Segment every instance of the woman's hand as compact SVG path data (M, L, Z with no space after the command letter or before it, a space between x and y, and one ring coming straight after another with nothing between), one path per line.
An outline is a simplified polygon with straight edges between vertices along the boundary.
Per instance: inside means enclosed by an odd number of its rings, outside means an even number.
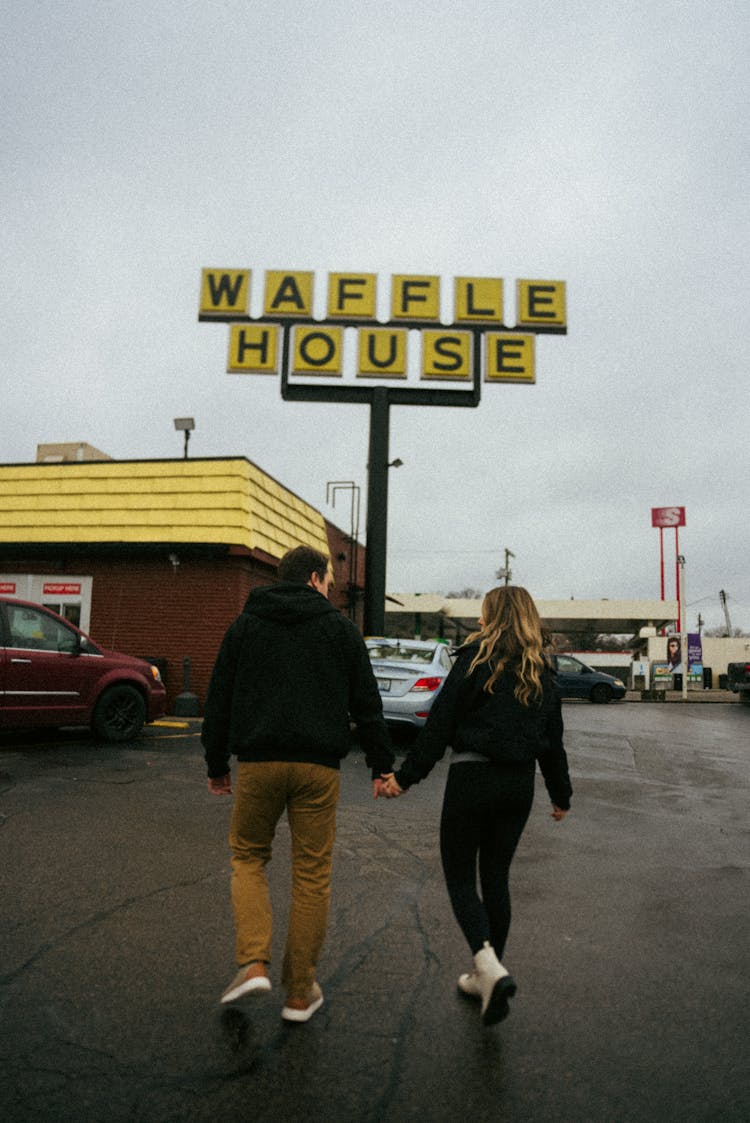
M560 808L556 805L552 803L552 808L551 817L556 821L562 821L568 813L568 811Z
M404 790L395 779L394 772L381 775L381 779L379 795L385 798L395 798L402 794Z

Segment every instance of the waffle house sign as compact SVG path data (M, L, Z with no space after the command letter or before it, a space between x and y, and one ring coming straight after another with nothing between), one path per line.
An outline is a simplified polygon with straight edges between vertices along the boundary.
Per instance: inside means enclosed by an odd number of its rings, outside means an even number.
M205 268L202 273L199 320L229 322L227 371L238 374L266 374L299 377L341 378L352 369L357 379L405 380L416 349L409 338L418 335L419 381L473 384L478 392L479 382L535 383L535 335L567 333L565 282L521 279L515 285L515 327L505 327L505 286L502 278L461 276L453 279L451 323L441 320L443 295L440 277L431 275L393 275L388 296L388 319L378 319L378 278L373 273L331 273L327 276L324 319L315 318L315 274L305 271L265 271L260 315L250 315L252 270Z
M288 401L360 403L370 407L364 609L364 632L371 635L385 633L386 557L390 409L392 405L478 407L483 383L535 383L535 340L537 335L567 333L565 283L560 281L518 280L515 287L515 327L506 327L504 281L500 278L462 276L453 279L451 323L441 319L444 297L440 277L429 275L393 275L388 293L378 293L377 275L369 273L330 273L317 305L313 272L266 270L260 294L252 301L260 314L251 314L251 270L205 268L202 273L199 320L225 322L229 325L227 370L234 374L281 375L281 397ZM410 365L418 368L418 378L408 379ZM315 315L325 301L324 317ZM378 319L379 305L387 316Z

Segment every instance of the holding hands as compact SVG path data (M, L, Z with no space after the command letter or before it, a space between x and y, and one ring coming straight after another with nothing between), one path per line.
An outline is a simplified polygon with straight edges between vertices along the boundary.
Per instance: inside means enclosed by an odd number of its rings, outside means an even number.
M404 790L395 779L395 775L392 773L382 774L380 778L373 781L373 798L395 798L402 794Z

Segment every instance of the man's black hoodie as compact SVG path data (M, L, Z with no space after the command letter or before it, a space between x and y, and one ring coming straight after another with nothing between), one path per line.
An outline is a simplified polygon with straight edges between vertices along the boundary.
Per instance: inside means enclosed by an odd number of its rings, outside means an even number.
M219 651L206 698L202 737L209 778L228 774L231 753L241 761L304 761L336 768L350 748L350 719L354 722L373 777L391 770L394 759L382 713L382 704L364 641L353 624L310 585L282 583L252 591L240 616L230 625Z

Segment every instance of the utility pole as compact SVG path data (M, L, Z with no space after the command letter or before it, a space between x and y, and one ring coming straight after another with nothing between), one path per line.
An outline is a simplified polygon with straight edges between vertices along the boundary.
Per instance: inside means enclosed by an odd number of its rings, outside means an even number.
M504 567L498 570L496 575L498 579L503 579L506 586L508 585L512 575L512 573L509 567L509 558L515 558L515 554L506 547L504 549L505 559L505 563Z
M726 636L731 636L732 632L731 622L727 605L727 599L725 591L723 589L719 591L719 597L725 617L726 625Z
M509 583L510 579L512 575L511 571L509 567L509 558L515 558L515 554L513 553L506 547L504 550L505 556L505 581L506 587Z

